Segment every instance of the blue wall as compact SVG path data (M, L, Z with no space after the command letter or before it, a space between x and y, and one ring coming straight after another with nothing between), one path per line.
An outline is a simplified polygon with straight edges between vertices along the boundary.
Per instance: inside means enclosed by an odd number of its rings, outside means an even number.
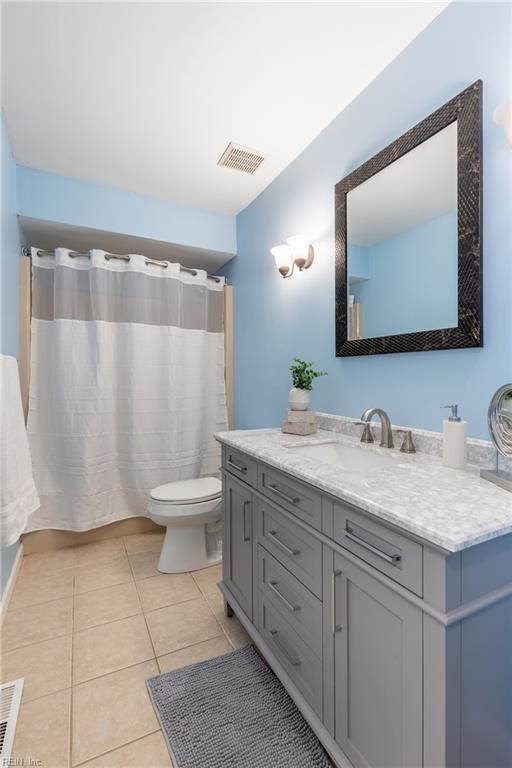
M0 260L2 317L1 318L1 354L16 356L18 352L18 276L20 249L21 245L18 224L16 216L16 166L12 155L6 130L2 121L1 128L1 214L2 227L1 238L1 256ZM0 555L1 561L1 569L0 594L3 594L5 584L10 574L19 545L15 544L10 547L2 547Z
M349 274L353 274L352 263L355 255L355 267L360 277L362 257L361 249L366 252L368 279L350 287L350 291L363 306L363 333L366 338L432 329L457 326L457 218L455 213L448 213L370 247L353 246L349 244Z
M1 166L2 179L1 184L2 193L1 208L2 231L1 236L1 297L2 307L1 330L1 350L2 354L17 356L19 339L18 334L18 296L19 262L21 243L18 223L16 215L16 165L11 152L8 136L2 121L1 128Z
M236 254L236 238L235 217L227 214L220 214L126 191L115 187L18 166L17 173L17 183L18 213L23 216L73 225L165 241L176 244Z
M235 288L235 421L237 428L278 425L285 414L287 392L290 386L288 367L294 354L313 361L330 375L315 382L311 407L356 417L368 406L377 405L387 409L393 422L440 431L443 414L439 407L448 402L459 402L471 436L487 438L486 410L493 391L512 377L511 351L510 174L512 156L502 129L491 121L494 108L510 97L510 6L505 3L453 3L395 59L237 219L238 257L224 269ZM483 124L484 286L485 348L454 350L336 359L334 353L334 184L420 120L480 77L484 84ZM311 269L284 281L278 274L268 249L296 232L308 235L316 245L316 259Z

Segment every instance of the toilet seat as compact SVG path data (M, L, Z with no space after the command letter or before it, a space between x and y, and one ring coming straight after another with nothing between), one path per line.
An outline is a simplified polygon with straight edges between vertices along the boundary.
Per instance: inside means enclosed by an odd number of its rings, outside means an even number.
M181 573L199 569L220 561L222 557L222 551L217 544L215 549L209 552L207 548L207 536L213 536L213 532L208 532L208 526L217 526L222 517L222 485L219 479L212 477L203 477L197 479L171 482L152 489L148 502L147 513L154 522L166 528L166 532L158 564L158 570L164 573Z
M180 504L161 501L150 498L148 504L148 513L154 517L156 523L163 524L156 518L181 518L184 522L188 519L195 519L218 506L221 500L221 493L217 496L200 502Z
M153 489L150 493L150 497L152 501L157 502L157 506L165 506L193 504L198 504L220 498L222 491L222 486L220 480L214 477L203 477L190 480L178 481L164 484Z

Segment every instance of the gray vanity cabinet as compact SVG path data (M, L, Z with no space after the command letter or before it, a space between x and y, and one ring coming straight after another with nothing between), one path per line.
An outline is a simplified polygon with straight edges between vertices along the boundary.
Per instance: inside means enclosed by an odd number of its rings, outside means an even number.
M223 448L224 518L224 579L220 585L228 615L234 611L339 768L504 768L512 765L512 534L450 553L387 522L242 452Z
M334 677L335 703L335 738L355 766L367 768L405 768L422 765L422 614L420 610L338 553L334 553L333 601Z
M252 621L253 615L253 546L252 542L253 500L249 488L243 484L229 477L225 477L223 481L224 509L224 541L223 564L223 580L235 597L248 618Z

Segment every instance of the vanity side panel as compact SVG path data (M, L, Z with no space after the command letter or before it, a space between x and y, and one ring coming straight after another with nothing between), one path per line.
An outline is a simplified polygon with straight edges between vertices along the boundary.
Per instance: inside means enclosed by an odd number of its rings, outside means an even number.
M460 623L448 626L424 612L423 617L423 692L424 700L423 723L424 745L424 768L460 768L460 704L461 692ZM424 600L439 611L440 616L460 606L461 598L461 553L450 554L439 549L424 546Z
M461 552L450 554L444 551L425 546L423 551L424 573L424 601L442 613L447 612L461 606Z
M482 543L461 551L461 604L466 603L512 583L512 533Z
M461 764L466 768L509 768L512 763L512 595L469 616L461 622L461 654L462 670L461 701L461 724L462 746Z

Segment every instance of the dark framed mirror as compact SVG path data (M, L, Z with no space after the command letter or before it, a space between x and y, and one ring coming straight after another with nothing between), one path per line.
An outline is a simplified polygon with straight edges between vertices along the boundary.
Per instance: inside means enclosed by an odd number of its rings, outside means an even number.
M481 124L482 83L478 80L335 185L336 356L351 356L483 346L482 303L481 186Z

